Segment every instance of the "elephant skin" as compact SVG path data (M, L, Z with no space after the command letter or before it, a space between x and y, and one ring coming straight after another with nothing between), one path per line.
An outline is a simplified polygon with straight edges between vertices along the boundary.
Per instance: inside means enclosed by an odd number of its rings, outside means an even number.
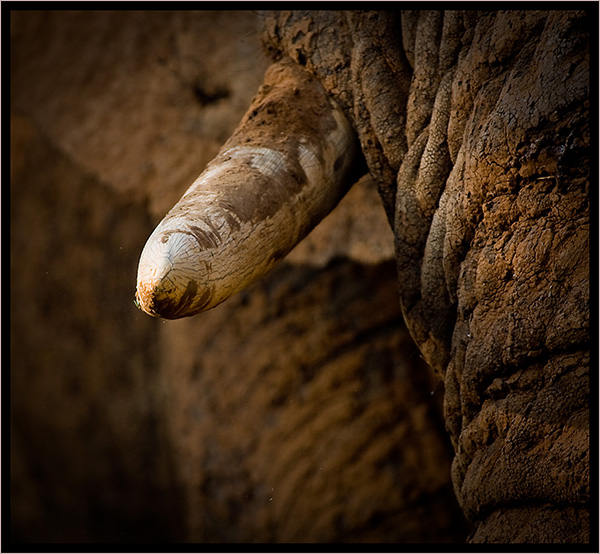
M452 473L455 494L474 527L474 542L588 542L589 458L589 190L588 69L590 12L517 10L501 12L278 12L273 14L182 12L18 12L11 15L11 534L19 542L284 541L463 541L466 533L449 480L451 457L435 402L443 387L433 384L401 321L402 314L421 352L443 381L445 422L454 450ZM143 316L133 305L131 281L139 252L149 232L233 131L268 65L257 42L259 19L271 60L289 57L315 75L340 105L354 127L395 235L395 262L351 257L342 248L327 256L295 251L276 273L199 319L165 324ZM356 214L370 205L359 197ZM344 236L346 226L331 225Z
M266 17L263 41L273 60L288 56L317 76L341 106L359 136L363 156L378 187L393 229L402 310L410 332L426 359L445 383L444 417L455 451L452 473L455 492L464 511L475 527L472 542L589 542L589 21L595 19L587 11L512 11L272 12Z

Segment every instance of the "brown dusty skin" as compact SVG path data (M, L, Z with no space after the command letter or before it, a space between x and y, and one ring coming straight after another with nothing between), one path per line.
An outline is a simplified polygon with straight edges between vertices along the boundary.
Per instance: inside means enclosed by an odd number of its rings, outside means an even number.
M442 427L431 402L445 389L445 419L455 451L452 480L460 502L475 528L470 540L477 542L589 542L589 181L589 26L595 14L559 10L486 12L331 12L259 14L268 51L275 58L286 54L313 73L340 104L357 131L363 153L395 229L400 298L405 319L426 360L443 376L445 386L419 383L419 355L402 350L406 334L394 325L389 269L337 262L321 275L309 267L287 266L228 303L194 320L164 323L144 317L131 302L131 278L144 238L233 131L258 85L258 17L198 12L22 12L11 24L11 143L11 538L20 541L253 540L354 540L358 541L465 540L465 527L455 520Z
M494 12L399 12L395 15L372 12L277 12L266 22L264 40L273 58L287 53L318 76L354 121L369 169L376 180L394 228L401 300L406 321L425 358L446 381L445 417L456 452L453 468L454 485L464 511L477 526L473 541L588 542L589 534L586 505L589 498L589 178L588 81L590 13L570 11L514 11ZM522 532L513 530L516 520L522 525ZM389 113L390 105L403 114Z

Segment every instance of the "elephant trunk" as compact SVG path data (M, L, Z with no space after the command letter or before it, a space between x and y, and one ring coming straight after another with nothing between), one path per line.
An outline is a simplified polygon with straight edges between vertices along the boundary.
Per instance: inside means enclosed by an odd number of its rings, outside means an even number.
M322 85L300 66L288 60L273 64L267 71L264 82L238 127L216 157L154 230L141 254L137 279L136 303L147 314L169 319L174 319L193 315L216 306L266 273L294 247L324 217L334 208L353 182L358 154L355 134L336 102L329 97Z
M444 418L456 453L452 474L457 496L467 516L477 528L471 539L476 542L584 542L589 540L589 151L589 52L592 12L583 10L413 11L273 12L265 23L265 42L273 55L288 54L319 77L354 122L368 169L377 184L394 230L400 299L406 323L425 360L439 373L445 384Z

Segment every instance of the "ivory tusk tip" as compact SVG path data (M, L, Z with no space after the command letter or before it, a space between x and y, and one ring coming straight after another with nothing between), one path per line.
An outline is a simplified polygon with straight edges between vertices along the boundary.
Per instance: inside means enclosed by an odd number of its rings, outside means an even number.
M156 317L171 319L182 317L188 314L196 297L198 286L196 279L199 248L198 244L189 234L181 232L162 232L151 235L142 253L139 264L135 299L138 307L147 314Z

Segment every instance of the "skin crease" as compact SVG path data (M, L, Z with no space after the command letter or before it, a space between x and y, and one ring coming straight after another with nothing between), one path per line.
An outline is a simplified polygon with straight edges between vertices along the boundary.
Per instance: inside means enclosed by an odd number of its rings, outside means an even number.
M300 67L288 60L274 64L267 72L265 82L236 131L215 158L153 232L141 254L137 280L136 304L149 315L172 319L190 316L216 306L266 273L296 245L338 202L356 177L357 148L355 134L336 103L327 96L322 86ZM265 113L270 123L264 125Z

